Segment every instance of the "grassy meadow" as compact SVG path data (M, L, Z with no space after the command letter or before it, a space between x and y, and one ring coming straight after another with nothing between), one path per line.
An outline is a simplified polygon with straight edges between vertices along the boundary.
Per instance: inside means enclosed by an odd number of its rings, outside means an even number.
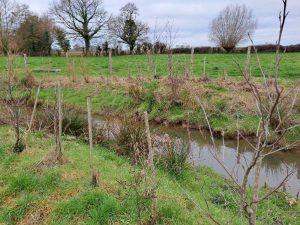
M37 69L58 68L62 71L55 74L44 72L37 72L33 74L38 78L66 76L74 75L80 77L87 75L94 77L101 75L109 75L108 57L72 57L68 58L62 57L30 57L28 60L28 68L32 70ZM120 77L137 76L153 77L153 62L156 62L158 75L163 76L168 74L167 67L167 55L158 55L154 58L146 55L113 56L112 61L112 75ZM235 78L240 78L241 74L236 63L237 62L243 65L246 59L246 54L194 54L193 74L198 77L203 74L204 60L206 56L206 72L210 78L216 78L226 74L230 77ZM296 80L300 78L300 53L286 53L281 62L280 73L281 78ZM186 71L186 65L190 63L191 59L191 55L173 55L174 66L174 70L177 75L184 75ZM269 53L261 53L259 56L261 64L266 71L272 72L274 69L275 54ZM16 57L13 61L13 65L20 77L25 77L24 62L23 57ZM260 76L260 70L257 63L256 56L252 54L251 64L252 68L252 74L255 76ZM0 71L5 71L7 68L7 58L0 56Z

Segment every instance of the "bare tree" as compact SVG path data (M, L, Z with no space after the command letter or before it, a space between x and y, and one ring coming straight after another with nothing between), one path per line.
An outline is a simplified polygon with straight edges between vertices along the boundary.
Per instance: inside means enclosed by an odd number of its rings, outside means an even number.
M14 39L13 37L18 27L25 19L29 14L30 16L29 6L24 4L22 5L16 3L15 1L11 0L0 0L0 50L6 55L15 47L14 44Z
M259 204L268 198L283 186L294 172L294 171L287 168L286 176L279 182L277 186L265 194L260 191L260 184L262 169L262 162L264 158L268 156L284 150L289 150L299 146L300 141L291 142L287 142L285 138L288 133L300 125L293 118L300 89L300 82L297 82L294 87L284 89L280 84L279 75L279 68L283 55L280 51L280 45L286 19L288 15L287 8L287 0L283 0L283 11L279 16L280 27L276 55L274 73L270 74L263 70L257 51L250 36L249 36L253 46L256 57L261 73L262 83L258 83L251 75L250 60L251 48L248 49L248 54L245 68L242 68L240 64L236 62L245 81L251 92L256 104L256 110L259 121L255 139L251 141L239 131L239 124L237 119L237 137L238 141L237 148L237 152L239 152L239 140L242 139L246 141L252 149L251 158L245 158L246 164L241 182L234 176L235 173L227 168L224 162L215 153L211 152L215 158L238 188L238 192L240 199L240 209L243 214L247 216L249 224L253 225L257 224L257 209ZM202 107L210 130L213 145L215 145L212 129L207 115L203 106ZM254 173L254 181L250 184L250 174ZM251 188L251 193L248 192L248 184Z
M14 152L19 153L25 150L26 146L23 135L22 128L24 124L22 124L22 118L23 108L27 102L30 97L31 93L30 89L23 89L22 91L18 91L21 85L20 82L16 81L16 73L14 67L15 59L11 54L8 58L8 69L6 74L1 78L0 83L0 101L3 105L3 111L2 106L0 111L5 114L5 121L9 124L13 126L15 137L15 143L13 148Z
M238 44L246 39L248 34L252 35L256 28L257 24L257 20L256 20L252 10L248 8L244 5L230 5L223 9L220 13L212 22L210 26L210 40L217 45L223 48L228 52L232 51Z
M92 39L99 37L99 33L104 27L108 19L107 16L107 12L102 8L103 0L61 0L58 2L54 1L51 8L51 13L57 18L59 22L67 28L69 32L69 34L75 37L79 37L83 39L85 43L85 50L86 56L89 52Z
M139 21L136 19L139 14L138 9L134 3L127 3L125 6L120 9L120 15L111 19L109 23L109 29L112 34L113 35L117 37L122 42L128 45L131 53L133 51L138 41L144 41L145 39L145 35L148 33L149 29L148 25L144 23Z

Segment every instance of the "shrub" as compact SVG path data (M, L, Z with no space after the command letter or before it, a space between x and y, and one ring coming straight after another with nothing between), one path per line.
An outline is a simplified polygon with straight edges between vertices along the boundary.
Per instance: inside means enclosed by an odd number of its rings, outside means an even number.
M93 130L93 143L96 145L108 146L109 137L107 133L107 131L104 126L95 126Z
M176 176L180 176L185 168L186 166L186 162L189 155L189 147L187 143L186 143L181 139L175 138L171 138L166 134L163 138L157 137L155 139L155 146L158 150L159 148L159 153L156 158L156 162L159 166L167 171L172 175Z
M123 121L119 128L114 133L114 135L116 143L116 150L119 155L123 155L128 156L133 159L136 159L147 155L148 153L147 141L144 129L144 126L143 126L138 122L136 118L128 117L123 119Z
M64 112L64 115L62 123L63 127L63 132L66 134L70 135L77 136L77 137L82 135L85 134L88 126L88 122L86 117L81 114L80 114L72 110Z
M23 79L21 80L21 84L25 86L27 88L33 88L35 84L36 83L35 78L32 73L33 72L28 72L27 76Z

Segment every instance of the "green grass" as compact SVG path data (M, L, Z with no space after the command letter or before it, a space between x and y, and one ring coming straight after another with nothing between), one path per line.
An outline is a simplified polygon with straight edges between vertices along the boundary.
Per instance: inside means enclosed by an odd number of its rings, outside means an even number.
M1 138L0 145L0 224L11 224L24 223L31 224L34 219L37 224L57 225L78 224L137 224L136 199L135 192L124 184L133 182L132 167L127 159L116 155L113 151L99 147L95 147L95 167L100 173L100 187L93 189L90 185L89 160L89 147L85 143L78 141L63 139L63 151L67 161L64 165L52 167L44 170L37 170L37 163L53 150L53 139L42 133L32 134L29 139L29 148L21 154L17 155L12 153L13 141L13 132L7 127L0 127L0 134ZM159 214L159 224L191 225L196 224L215 224L204 214L207 210L206 201L209 206L210 212L215 218L223 224L227 222L234 225L246 224L246 219L239 216L238 199L236 193L225 184L224 179L208 168L193 168L187 167L181 176L177 178L162 170L157 170L158 188L157 206ZM300 206L289 207L285 201L286 194L278 193L260 205L258 212L259 216L258 225L273 224L274 220L281 221L285 224L300 224L295 218L300 211ZM148 214L143 214L141 218L147 218Z
M43 72L38 72L34 74L37 78L48 77L70 76L70 70L68 65L74 64L74 69L75 73L79 78L87 74L91 76L108 75L108 57L90 57L86 58L78 57L70 57L69 59L62 57L29 57L29 69L48 68L58 68L62 70L61 72L56 74ZM224 74L224 69L230 77L240 77L240 72L235 62L236 61L244 65L246 58L246 54L195 54L195 64L193 70L193 74L198 76L203 73L203 61L205 56L207 59L206 71L210 77L218 77ZM153 77L153 69L149 69L148 58L146 55L135 55L131 56L113 56L113 75L126 77L129 73L133 76L141 75ZM281 64L280 73L282 78L296 79L300 79L300 53L286 53ZM263 67L266 71L273 72L274 64L275 55L271 53L263 53L259 54ZM174 63L175 71L180 75L184 74L184 64L190 60L190 55L174 55ZM157 69L158 74L162 76L168 74L167 69L167 55L158 55L156 59ZM25 76L24 67L24 61L22 57L16 57L14 61L14 65L22 76ZM260 76L260 71L254 53L252 59L252 72L254 76ZM0 57L0 71L4 71L7 67L7 58L3 57Z

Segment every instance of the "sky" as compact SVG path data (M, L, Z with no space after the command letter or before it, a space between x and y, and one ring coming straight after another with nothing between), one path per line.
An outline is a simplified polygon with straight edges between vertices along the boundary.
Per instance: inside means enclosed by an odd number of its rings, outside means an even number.
M103 5L108 14L117 15L121 7L129 1L134 2L140 10L139 19L149 24L150 28L154 28L156 23L160 27L168 21L171 21L176 32L176 39L175 41L177 45L204 46L209 46L213 45L209 40L209 24L219 13L224 8L230 4L244 4L253 10L255 15L258 20L258 26L253 37L255 44L275 43L278 36L279 23L278 16L282 6L282 0L103 0ZM287 45L300 43L300 0L288 0L288 7L289 15L287 20L283 37L282 44ZM40 14L47 11L49 4L54 0L16 0L20 3L25 3L29 5L31 10ZM240 45L247 46L247 41Z

